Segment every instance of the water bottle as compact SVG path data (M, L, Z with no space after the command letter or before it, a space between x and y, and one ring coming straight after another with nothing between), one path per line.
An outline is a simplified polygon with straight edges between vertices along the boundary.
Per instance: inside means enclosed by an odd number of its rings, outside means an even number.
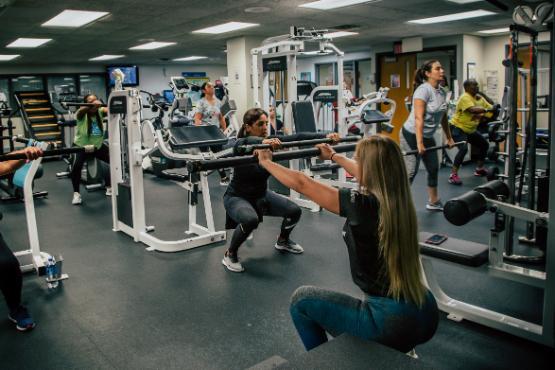
M57 270L55 258L53 256L49 256L48 259L46 267L47 283L49 289L57 288L59 283L58 281L51 281L57 277Z

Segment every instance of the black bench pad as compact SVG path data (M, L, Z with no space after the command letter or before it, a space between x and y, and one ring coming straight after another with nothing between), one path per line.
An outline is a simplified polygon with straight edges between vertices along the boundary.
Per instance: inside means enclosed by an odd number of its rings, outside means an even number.
M210 146L218 146L225 145L229 139L221 132L220 128L214 125L202 125L200 126L188 126L176 127L168 129L170 133L171 137L169 142L172 148L175 149L198 148Z
M435 234L427 232L420 232L419 237L420 250L422 254L442 259L459 264L475 267L480 266L488 262L489 246L484 244L476 243L450 237L440 245L435 245L424 243L428 238Z

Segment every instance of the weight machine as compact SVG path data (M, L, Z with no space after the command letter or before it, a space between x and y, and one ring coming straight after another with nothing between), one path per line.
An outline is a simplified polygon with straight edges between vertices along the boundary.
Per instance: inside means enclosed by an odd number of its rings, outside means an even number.
M153 127L149 120L142 123L150 126L150 130L154 133L154 144L152 148L143 151L141 143L141 121L142 99L138 89L113 91L110 95L108 105L110 168L113 189L112 202L113 230L123 232L133 237L134 241L144 243L149 251L176 252L226 240L226 232L215 230L208 183L207 173L188 174L174 180L188 192L188 227L186 233L191 235L185 239L168 241L162 240L150 234L155 227L147 225L146 220L142 163L144 157L157 149L167 158L179 161L213 158L214 153L185 154L177 153L176 150L209 145L220 145L228 140L216 126L187 126L166 129ZM200 192L202 194L207 226L203 226L197 223L197 206ZM202 139L194 143L183 139L186 133L194 133Z

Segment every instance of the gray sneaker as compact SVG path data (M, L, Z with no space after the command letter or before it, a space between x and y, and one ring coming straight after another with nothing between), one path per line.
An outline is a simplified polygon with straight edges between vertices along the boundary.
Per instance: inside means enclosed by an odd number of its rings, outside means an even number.
M286 240L288 241L280 242L281 241L276 242L275 246L274 247L278 250L282 251L286 251L295 254L300 254L304 252L304 250L299 244L295 242L290 239Z
M426 207L427 210L432 211L443 211L443 205L440 199L434 203L427 202Z
M222 261L222 263L229 271L236 272L242 272L245 270L244 269L237 256L238 255L230 255L226 250L226 252Z

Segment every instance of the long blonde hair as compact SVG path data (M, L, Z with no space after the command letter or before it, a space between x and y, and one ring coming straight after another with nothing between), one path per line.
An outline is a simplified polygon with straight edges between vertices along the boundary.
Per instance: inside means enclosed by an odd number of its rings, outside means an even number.
M401 298L419 305L423 305L426 291L422 283L419 256L418 231L417 220L406 169L400 149L396 142L386 136L374 135L359 142L356 149L356 157L359 165L360 191L365 194L373 194L379 202L379 242L380 250L390 282L388 295L397 300Z

